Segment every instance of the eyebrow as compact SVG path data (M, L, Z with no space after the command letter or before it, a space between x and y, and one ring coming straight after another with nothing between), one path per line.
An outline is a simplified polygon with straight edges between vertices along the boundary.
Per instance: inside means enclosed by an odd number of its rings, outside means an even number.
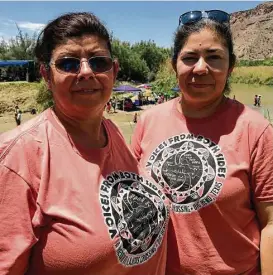
M219 52L223 52L223 50L221 49L215 48L210 49L206 50L206 52L210 53Z
M211 49L204 50L208 53L223 52L223 50L221 49L215 48L213 48ZM184 54L196 54L199 52L197 51L189 51L191 50L182 52Z
M79 51L75 50L68 50L64 49L62 52L58 53L58 56L77 56L79 53ZM88 55L94 56L98 54L101 55L106 55L107 52L108 54L107 50L98 50L96 51L88 50L86 51Z

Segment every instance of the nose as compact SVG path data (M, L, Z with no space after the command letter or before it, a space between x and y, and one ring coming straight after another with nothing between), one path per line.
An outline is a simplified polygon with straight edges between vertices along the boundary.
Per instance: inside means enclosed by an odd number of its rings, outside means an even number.
M81 79L87 79L95 77L95 75L90 66L89 65L88 60L86 59L82 60L81 59L80 70L78 74L78 78Z
M208 74L208 66L206 62L203 57L200 57L198 61L195 65L193 70L193 74L194 73L199 75Z

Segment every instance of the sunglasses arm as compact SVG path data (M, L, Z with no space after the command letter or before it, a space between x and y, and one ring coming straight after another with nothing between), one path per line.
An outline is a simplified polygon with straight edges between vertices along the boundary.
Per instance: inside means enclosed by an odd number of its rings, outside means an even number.
M179 18L179 27L182 21L182 14Z

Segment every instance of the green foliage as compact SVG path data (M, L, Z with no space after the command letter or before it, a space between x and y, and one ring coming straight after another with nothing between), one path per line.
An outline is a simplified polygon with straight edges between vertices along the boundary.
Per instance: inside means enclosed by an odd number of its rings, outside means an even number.
M260 85L273 85L273 66L251 66L247 67L237 66L233 71L231 75L230 82L235 83L253 84Z
M153 81L161 63L165 61L170 55L170 50L166 49L156 46L155 42L149 41L148 42L142 41L132 45L128 42L123 42L115 38L112 41L113 56L118 59L120 67L118 78L120 80L125 80L129 81L132 80L140 82Z
M153 87L155 91L162 93L168 93L172 90L171 89L177 86L177 81L176 76L174 72L171 64L170 59L169 59L164 62L166 63L161 64L155 78L155 80L153 83Z
M0 59L5 60L34 60L34 48L36 41L37 35L35 32L32 37L28 33L23 33L20 28L16 25L18 30L18 34L15 38L11 38L7 41L6 42L3 38L0 42Z
M44 80L42 80L39 84L38 92L36 97L36 101L39 107L39 110L42 111L54 105L53 96L52 97L52 92L48 90L47 86Z
M150 41L142 41L133 45L132 50L136 52L140 55L143 60L145 60L150 71L155 73L159 70L159 66L168 58L170 57L170 51L171 50L160 47L157 46L154 41L148 40Z
M261 66L273 66L273 58L268 58L270 59L258 60L239 60L236 65L236 66L240 67L244 67Z

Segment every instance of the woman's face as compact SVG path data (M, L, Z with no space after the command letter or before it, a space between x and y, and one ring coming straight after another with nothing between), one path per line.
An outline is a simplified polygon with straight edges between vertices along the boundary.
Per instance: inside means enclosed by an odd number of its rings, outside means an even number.
M199 32L191 34L178 56L176 67L177 76L180 88L183 94L184 99L190 102L197 103L212 102L222 95L226 82L229 73L233 70L229 68L229 53L227 48L223 43L223 41L216 36L215 33L208 29L204 29Z
M46 79L50 90L52 91L55 103L55 108L70 117L81 118L87 118L88 115L93 112L97 114L102 112L106 103L109 100L118 70L118 64L115 62L109 71L102 73L94 73L86 61L91 57L98 56L106 56L110 57L110 53L107 46L107 42L97 36L93 35L91 36L85 36L78 38L68 39L65 44L57 46L53 51L51 60L53 63L60 58L65 57L75 57L81 60L81 67L78 74L67 73L63 73L56 69L56 66L51 65L50 75L49 79Z

